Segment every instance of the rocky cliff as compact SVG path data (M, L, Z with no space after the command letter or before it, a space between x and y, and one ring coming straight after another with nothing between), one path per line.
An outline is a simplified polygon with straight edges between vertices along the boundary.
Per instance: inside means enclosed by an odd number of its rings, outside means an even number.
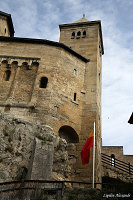
M42 126L38 121L35 125L18 119L8 117L1 114L0 117L0 182L17 180L28 179L54 179L61 180L69 178L71 170L71 166L69 162L67 150L68 146L66 141L60 138L54 134L52 128L46 125Z

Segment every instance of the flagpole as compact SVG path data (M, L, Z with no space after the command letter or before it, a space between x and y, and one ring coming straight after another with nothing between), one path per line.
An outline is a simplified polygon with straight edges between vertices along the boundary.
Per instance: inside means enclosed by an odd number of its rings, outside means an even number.
M95 180L95 121L94 124L94 139L93 152L93 188L95 188L95 184L94 186Z

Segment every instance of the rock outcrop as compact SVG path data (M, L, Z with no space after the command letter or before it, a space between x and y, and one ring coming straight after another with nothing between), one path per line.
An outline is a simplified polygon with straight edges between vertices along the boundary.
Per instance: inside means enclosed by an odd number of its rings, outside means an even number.
M49 126L43 126L37 122L36 124L29 123L18 119L12 118L2 115L0 115L0 182L27 179L53 179L62 180L68 178L71 170L69 164L67 149L67 144L66 140L62 139L54 134L52 130Z

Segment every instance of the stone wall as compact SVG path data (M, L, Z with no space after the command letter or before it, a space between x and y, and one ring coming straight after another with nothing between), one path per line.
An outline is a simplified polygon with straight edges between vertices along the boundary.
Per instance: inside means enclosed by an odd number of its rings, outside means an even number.
M0 15L0 36L10 36L9 28L8 25L7 21L7 17L3 16Z
M69 131L67 134L70 138L75 134L77 139L72 146L70 143L68 152L71 163L71 179L73 180L92 181L92 151L89 165L85 166L82 166L80 153L90 132L93 128L93 122L96 121L96 159L95 182L101 182L101 102L101 78L99 78L101 73L101 52L100 50L102 41L100 31L99 22L91 24L88 21L88 24L84 26L77 24L75 30L86 31L86 37L72 40L71 37L71 32L73 31L70 27L61 31L61 36L60 41L70 47L69 51L65 50L68 48L62 48L55 44L51 44L46 42L38 43L36 40L28 42L29 40L18 39L0 40L0 58L1 62L0 73L1 77L0 82L0 111L8 116L14 117L32 123L37 122L52 127L54 134L58 136L60 128L68 126L67 130L73 130L73 132ZM48 83L46 88L40 88L40 82L42 77L47 77ZM74 53L71 49L90 59L90 62L86 62ZM11 75L9 80L5 79L7 71L10 71ZM86 177L86 170L88 175Z
M123 146L102 146L102 153L106 154L106 155L110 156L110 160L111 159L111 155L114 155L116 159L118 159L119 160L127 163L127 167L129 162L132 166L133 164L133 155L124 155L123 152ZM116 178L124 180L122 181L127 181L128 179L128 174L125 174L124 171L122 175L122 172L116 169L114 168L116 167L112 167L110 166L112 165L108 166L109 165L102 167L102 176L108 176L112 178ZM124 174L126 175L123 175Z
M78 128L78 133L81 129L81 125L82 103L84 99L84 95L81 90L84 90L84 79L85 63L79 59L76 58L63 50L53 47L46 45L35 45L19 43L5 43L1 43L2 47L0 49L1 59L1 66L0 70L1 78L0 83L1 81L0 99L2 107L1 108L1 112L5 109L4 105L10 105L11 109L9 114L13 116L17 116L28 121L40 120L40 118L42 123L47 124L56 129L61 120L63 125L68 122L72 122L73 126ZM43 76L48 78L48 83L47 88L39 88L40 80ZM9 81L4 81L4 74L6 70L11 70L11 76ZM74 75L74 68L76 68L78 72L78 76ZM77 93L76 101L74 101L74 93ZM36 60L38 65L34 64ZM7 55L2 57L2 54ZM32 106L33 110L29 108ZM75 115L76 112L79 115ZM5 64L7 60L7 65ZM30 69L27 67L30 66Z
M97 22L93 23L88 21L89 22L83 23L81 22L77 23L73 23L64 25L60 25L60 41L73 49L90 60L86 65L84 79L84 87L85 93L83 103L82 115L81 136L81 142L79 147L77 148L81 151L82 148L92 129L93 129L93 124L95 120L96 124L96 172L95 170L96 178L96 182L101 182L101 156L100 158L101 152L101 84L102 78L101 80L102 70L102 39L100 33L99 21L97 24ZM86 177L86 169L88 174L92 174L92 154L90 163L87 167L82 166L79 157L78 161L77 165L78 165L81 172L81 174L82 180L91 181L92 181L92 176L90 176ZM78 38L77 34L80 30L81 35ZM71 37L73 32L75 32L75 37ZM86 31L86 35L84 37L83 34L84 31Z
M33 44L13 43L0 42L3 47L4 48L0 48L1 53L1 66L0 71L1 77L0 104L0 110L8 116L17 117L18 118L32 123L37 121L43 124L48 125L53 128L55 135L58 135L59 129L65 125L73 128L75 131L80 141L82 126L82 114L83 102L85 101L84 82L85 67L86 63L81 60L67 52L63 50L53 46ZM71 155L76 159L77 165L75 163L74 171L76 170L81 171L78 163L82 164L81 163L80 153L83 143L79 147L75 147L75 155ZM39 88L41 77L47 77L48 81L47 88ZM4 80L4 74L7 70L11 70L11 76L8 82ZM77 179L79 179L83 175L78 172ZM76 100L74 100L74 93L76 93ZM76 173L74 173L72 177L75 178ZM75 69L77 70L77 74L75 74Z
M129 163L133 165L133 155L124 155L123 150L123 146L102 146L102 153L106 154L107 155L111 156L111 154L114 154L115 158L128 163L131 162Z
M67 150L67 144L65 140L58 137L54 135L53 131L50 127L46 126L40 126L40 124L34 123L35 124L28 123L24 121L13 118L7 118L6 116L0 115L0 182L27 179L42 180L60 180L69 179L71 174L71 166L69 162Z

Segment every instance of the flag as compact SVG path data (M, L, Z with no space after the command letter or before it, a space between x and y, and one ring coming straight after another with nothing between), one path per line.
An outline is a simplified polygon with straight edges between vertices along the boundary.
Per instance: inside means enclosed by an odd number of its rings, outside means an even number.
M90 148L92 148L94 144L94 131L93 129L90 133L90 134L85 144L82 149L81 153L82 165L88 164L90 159Z

